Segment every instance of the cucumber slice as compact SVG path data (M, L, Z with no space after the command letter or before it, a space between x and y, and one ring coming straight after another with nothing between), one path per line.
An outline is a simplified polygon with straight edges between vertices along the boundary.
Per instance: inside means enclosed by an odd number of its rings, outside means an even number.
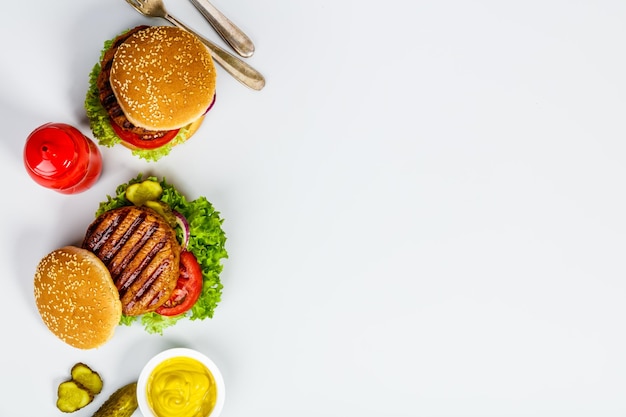
M162 194L163 190L161 186L158 182L150 180L146 180L142 182L133 184L128 186L125 192L125 198L138 207L149 201L158 201Z
M58 387L57 394L58 396L56 405L59 410L65 413L72 413L86 406L91 403L94 397L88 390L74 380L70 380L61 383Z

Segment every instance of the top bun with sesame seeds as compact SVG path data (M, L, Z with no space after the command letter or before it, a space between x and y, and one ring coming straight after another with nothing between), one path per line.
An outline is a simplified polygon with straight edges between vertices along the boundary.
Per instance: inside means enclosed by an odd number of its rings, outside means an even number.
M122 315L122 307L117 288L114 284L109 271L101 260L94 254L88 250L73 246L66 246L50 253L41 260L36 269L34 281L34 295L37 308L43 321L50 331L67 344L80 349L90 349L99 347L111 339Z
M150 130L168 130L177 129L192 123L203 115L212 102L215 91L215 72L212 59L207 49L197 37L179 28L166 26L154 26L135 32L119 46L112 62L110 77L111 87L122 110L130 122L137 126Z
M185 142L196 132L215 100L216 72L213 60L207 48L196 36L176 27L142 25L129 30L106 42L100 61L93 69L90 75L90 85L85 102L85 106L91 129L100 145L111 146L119 143L131 149L135 155L147 160L155 161L168 154L173 146Z

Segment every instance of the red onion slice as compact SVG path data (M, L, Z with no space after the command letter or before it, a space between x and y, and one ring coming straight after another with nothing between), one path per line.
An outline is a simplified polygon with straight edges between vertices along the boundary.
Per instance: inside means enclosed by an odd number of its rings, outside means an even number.
M215 93L211 102L209 106L204 113L205 116L210 110L211 110L214 105L216 101L216 93Z
M190 227L188 222L186 218L178 211L172 210L172 212L175 216L176 222L181 228L183 232L183 240L181 244L182 250L186 250L189 241L190 231Z

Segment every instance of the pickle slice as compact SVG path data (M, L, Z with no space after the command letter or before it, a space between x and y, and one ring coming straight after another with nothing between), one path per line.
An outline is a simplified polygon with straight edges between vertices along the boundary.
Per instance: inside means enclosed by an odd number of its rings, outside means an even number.
M176 224L176 217L172 211L171 207L168 204L161 201L154 201L150 200L145 202L144 205L152 209L162 216L170 226L174 227Z
M103 386L103 382L99 374L91 369L90 367L83 363L77 363L72 367L71 372L71 376L73 380L77 382L85 388L90 391L93 396L99 394L102 390Z
M84 407L93 401L93 396L90 391L85 388L74 380L70 380L61 383L58 387L57 394L58 396L56 405L59 410L66 413L72 413Z
M160 183L150 180L146 180L142 182L129 185L125 192L125 198L138 207L149 201L156 201L160 199L163 191Z

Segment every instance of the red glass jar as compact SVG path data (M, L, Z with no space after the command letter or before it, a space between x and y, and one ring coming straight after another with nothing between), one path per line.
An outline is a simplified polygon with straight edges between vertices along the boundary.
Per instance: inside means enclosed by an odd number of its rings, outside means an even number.
M73 194L85 191L95 183L100 176L102 168L102 156L95 143L85 136L77 129L72 126L62 123L47 123L34 130L28 137L24 149L24 163L28 173L34 181L43 186L65 194Z

